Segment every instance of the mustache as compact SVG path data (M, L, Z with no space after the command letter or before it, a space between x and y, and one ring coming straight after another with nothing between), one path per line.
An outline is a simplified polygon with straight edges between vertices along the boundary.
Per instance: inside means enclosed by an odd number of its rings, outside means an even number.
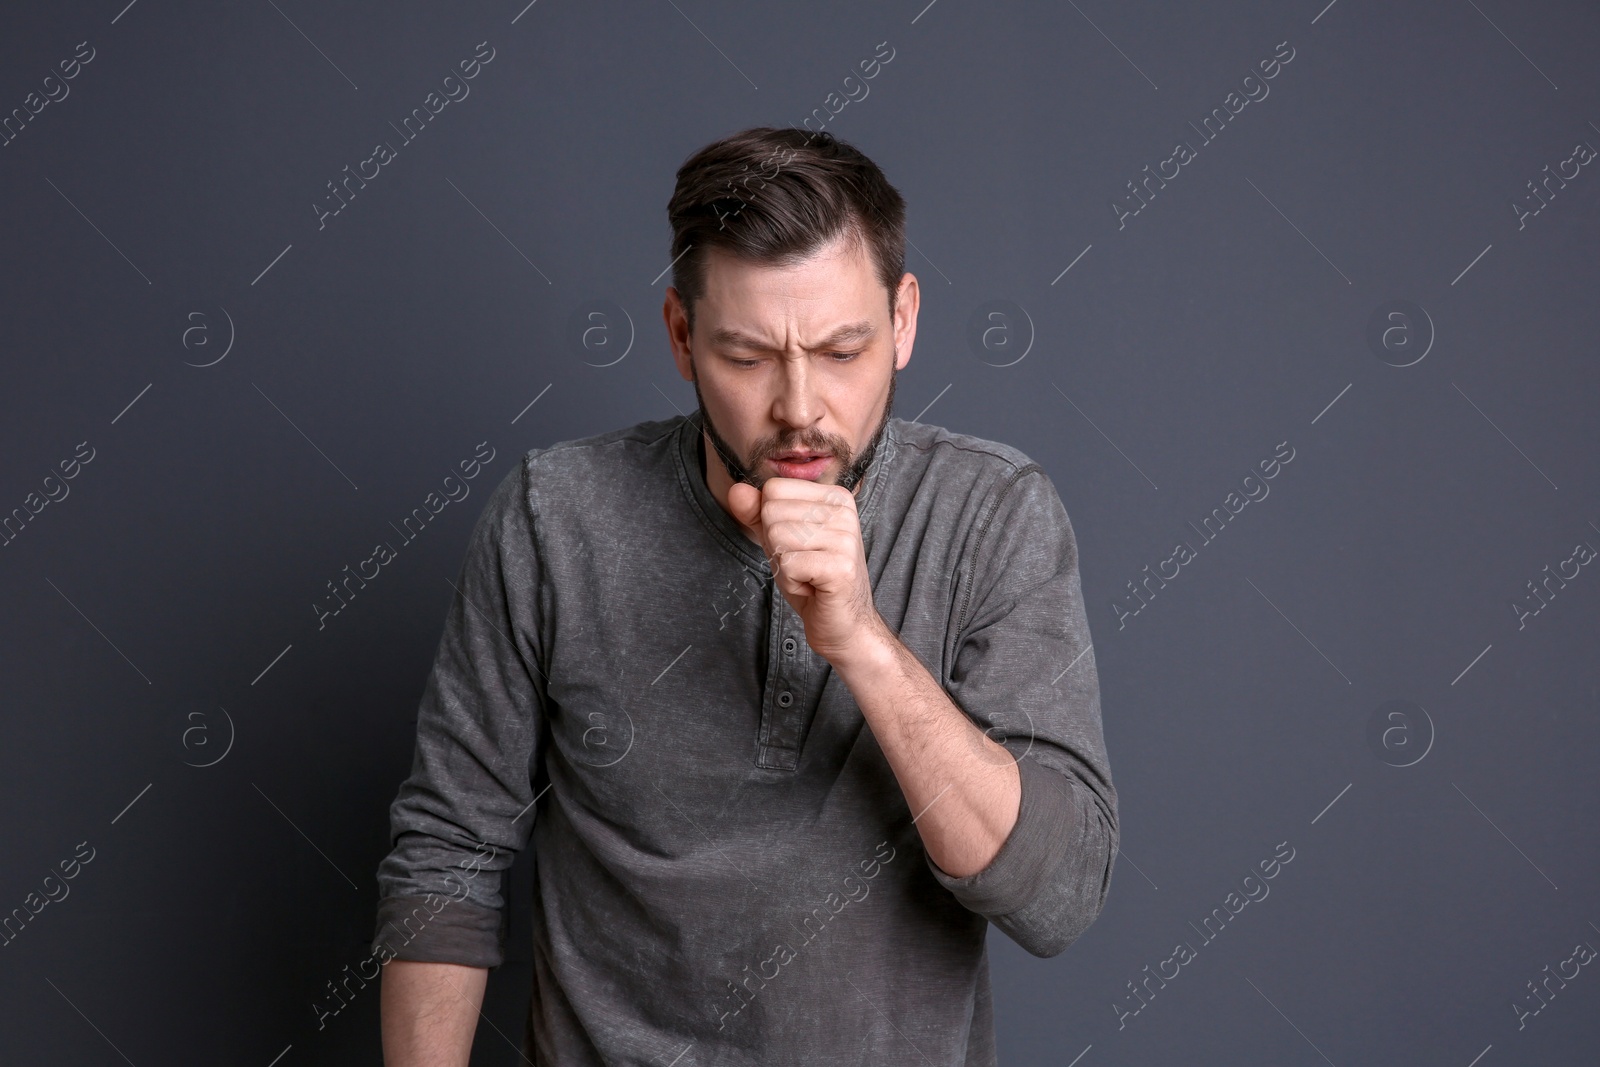
M840 454L836 448L825 446L816 446L796 443L777 448L766 450L762 453L762 458L772 458L784 453L793 452L807 453L816 456L825 456L831 458L837 458Z

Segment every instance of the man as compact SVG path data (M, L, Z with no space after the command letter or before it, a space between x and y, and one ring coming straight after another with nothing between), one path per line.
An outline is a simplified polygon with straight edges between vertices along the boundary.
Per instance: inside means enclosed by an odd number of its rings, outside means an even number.
M391 809L394 849L379 868L383 1043L388 1065L466 1064L489 968L503 962L503 872L532 837L534 994L523 1051L534 1065L995 1064L985 932L991 921L1034 956L1058 955L1098 916L1107 895L1119 833L1072 527L1049 478L1016 448L890 416L895 377L911 358L921 292L904 266L904 202L872 162L831 135L757 127L704 148L683 164L670 206L675 274L663 311L678 371L696 387L697 412L531 450L491 495L474 530L420 710L414 767Z

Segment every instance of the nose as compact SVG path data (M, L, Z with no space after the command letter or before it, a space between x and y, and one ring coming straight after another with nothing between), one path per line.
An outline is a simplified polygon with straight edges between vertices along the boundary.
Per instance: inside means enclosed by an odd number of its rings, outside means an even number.
M802 431L815 425L819 420L823 407L820 396L816 393L818 376L813 373L808 355L785 356L777 395L774 400L773 415L776 420Z

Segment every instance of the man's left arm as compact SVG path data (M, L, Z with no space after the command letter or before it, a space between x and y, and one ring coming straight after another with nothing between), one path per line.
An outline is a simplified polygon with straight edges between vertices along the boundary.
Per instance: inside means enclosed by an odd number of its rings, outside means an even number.
M1028 952L1044 958L1063 952L1098 917L1106 898L1119 839L1116 797L1103 741L1097 677L1079 576L1075 536L1059 497L1045 473L1031 465L1014 474L998 491L981 540L963 570L949 681L943 686L885 624L869 628L850 653L833 657L832 665L850 690L897 776L925 846L934 877L966 907L988 918Z
M880 617L874 602L853 495L840 487L796 479L770 478L760 490L740 482L729 488L729 509L767 551L777 586L803 620L812 650L827 659L850 690L898 779L921 835L932 875L965 907L988 918L1027 951L1043 958L1061 953L1098 917L1108 891L1119 838L1117 804L1102 735L1098 683L1079 577L1076 538L1055 488L1040 468L1029 462L997 482L959 579L953 638L942 651L950 674L942 686Z

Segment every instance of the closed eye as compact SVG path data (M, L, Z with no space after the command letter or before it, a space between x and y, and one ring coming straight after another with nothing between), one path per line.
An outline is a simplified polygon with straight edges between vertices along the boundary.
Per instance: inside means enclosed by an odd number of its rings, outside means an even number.
M827 353L835 363L842 364L851 362L861 354L860 350L853 352L833 352ZM730 362L739 367L748 369L758 366L762 360L754 359L731 359Z

